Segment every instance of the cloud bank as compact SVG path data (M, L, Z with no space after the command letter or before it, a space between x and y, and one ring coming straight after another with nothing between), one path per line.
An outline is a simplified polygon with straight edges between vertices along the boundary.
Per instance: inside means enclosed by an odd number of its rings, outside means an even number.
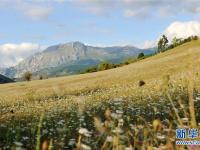
M164 34L169 38L167 39L171 40L175 37L180 38L186 38L190 36L195 35L200 36L200 21L190 21L188 22L174 22L169 25L164 32Z
M196 35L200 37L200 21L191 21L185 22L175 21L177 22L172 22L162 33L161 35L158 35L157 39L153 40L148 40L139 45L138 46L142 48L147 48L154 47L156 46L158 41L162 35L163 34L165 34L170 42L174 37L179 38L186 38L190 36L194 36Z
M44 20L48 19L51 14L52 14L54 10L54 5L57 3L61 3L65 1L61 0L51 0L53 1L47 0L36 0L32 1L18 0L1 0L0 6L0 10L13 10L20 13L24 16L25 16L29 19L38 21L39 20Z
M74 6L75 9L81 10L87 13L100 16L107 16L119 14L124 17L128 18L133 17L141 18L153 16L171 16L179 14L200 14L200 0L181 0L181 2L177 0L32 0L28 1L24 0L1 0L0 9L10 9L18 11L29 18L35 20L42 20L46 19L53 13L56 8L57 4L65 4L69 5Z
M71 1L76 5L79 6L80 9L84 10L89 13L96 15L109 15L116 11L116 12L120 12L123 16L128 18L131 17L145 17L153 15L163 16L176 15L180 13L188 13L195 14L200 13L200 1L198 0L181 0L181 2L177 0L100 0L75 0Z
M38 44L30 43L26 43L16 44L9 43L1 45L0 46L0 67L6 67L15 65L21 61L25 58L37 52L41 51L41 46Z

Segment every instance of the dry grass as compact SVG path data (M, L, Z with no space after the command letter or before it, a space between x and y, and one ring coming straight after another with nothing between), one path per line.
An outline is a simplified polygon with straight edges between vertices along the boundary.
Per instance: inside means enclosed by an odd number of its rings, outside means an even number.
M17 103L21 101L22 97L26 97L30 93L36 97L46 97L50 96L54 93L62 95L80 96L80 93L84 93L84 98L88 99L89 93L94 93L99 90L100 91L109 97L122 96L129 96L129 91L132 91L131 87L136 89L139 81L140 80L144 80L147 84L146 86L159 90L159 87L155 87L160 85L160 81L164 76L169 75L173 79L179 78L181 76L185 76L186 72L190 71L191 61L193 66L194 72L198 72L200 67L199 65L198 65L200 61L199 57L200 53L200 41L194 41L180 46L172 50L155 56L123 67L100 72L88 74L77 75L66 77L54 78L40 81L22 82L11 84L0 85L0 99L4 99L5 102L12 103ZM115 94L112 92L115 91Z
M71 122L75 127L80 126L85 123L80 121L82 116L90 116L86 122L91 126L91 120L92 115L96 115L105 111L109 105L107 103L108 100L112 100L116 98L120 98L130 103L133 107L137 106L145 109L149 102L153 103L153 99L159 102L166 100L166 90L169 90L170 96L174 100L179 98L181 94L186 95L184 92L188 88L188 81L192 81L193 85L190 84L194 89L189 88L190 92L188 93L193 93L193 90L199 90L200 80L199 74L200 68L199 64L200 62L200 41L194 41L180 46L174 49L123 67L95 73L78 75L27 82L22 82L11 84L0 85L0 122L6 124L12 121L18 123L18 119L33 124L30 126L35 126L34 121L39 121L37 116L44 112L49 119L61 120L68 115L73 116ZM144 80L146 84L140 88L138 84L140 80ZM70 132L77 132L69 123L66 127L73 128ZM192 72L193 79L188 79L188 74ZM193 123L194 121L194 110L190 109L190 112L193 116ZM58 143L58 141L54 139L53 144ZM193 94L188 96L191 101ZM77 116L79 121L74 121ZM191 106L195 105L189 101ZM31 143L35 143L34 139Z

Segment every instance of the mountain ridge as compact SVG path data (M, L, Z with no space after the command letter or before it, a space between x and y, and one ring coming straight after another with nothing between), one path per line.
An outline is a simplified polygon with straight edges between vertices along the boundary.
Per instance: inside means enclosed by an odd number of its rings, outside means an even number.
M66 66L66 70L71 70L72 75L73 74L77 72L76 66L77 67L81 69L79 70L82 70L89 66L93 65L97 65L99 62L104 61L109 61L115 63L121 62L123 60L129 57L137 56L140 52L147 54L153 53L153 49L140 49L136 47L132 46L119 46L101 47L86 45L78 41L74 41L76 42L70 42L62 44L53 45L49 47L48 47L43 51L30 56L19 63L15 66L4 69L0 69L0 73L9 77L13 78L17 78L21 77L24 72L29 71L33 72L34 73L44 69L53 68ZM76 71L73 70L72 66L73 66ZM48 71L46 73L48 76ZM73 65L76 64L75 66Z

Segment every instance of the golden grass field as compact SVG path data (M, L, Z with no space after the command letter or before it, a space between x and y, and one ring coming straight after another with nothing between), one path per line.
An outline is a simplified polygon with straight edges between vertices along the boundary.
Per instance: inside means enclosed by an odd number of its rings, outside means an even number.
M134 63L129 65L114 69L93 73L83 74L79 75L75 75L64 77L54 78L43 80L37 80L29 82L20 82L0 85L0 104L3 102L7 104L9 107L18 103L19 103L28 97L30 100L26 106L26 109L28 109L30 103L31 108L35 105L33 100L40 96L43 98L50 96L53 94L64 95L72 99L82 99L86 100L96 96L100 99L103 99L119 97L128 97L134 95L136 89L141 91L145 89L148 89L149 93L153 92L155 90L160 90L161 81L165 75L169 75L173 79L180 78L193 70L193 72L199 72L200 66L200 39L180 46L174 49L140 61ZM138 87L139 80L144 80L146 83L145 87L141 90ZM52 106L57 105L57 102L51 101L45 101L46 105L51 104ZM22 108L18 108L15 112L20 112ZM0 119L4 118L4 114L0 116ZM37 112L39 112L40 108L37 108ZM45 108L41 107L42 111Z
M130 110L135 107L133 111L137 110L136 104L141 102L142 113L152 114L149 111L145 112L152 103L152 108L159 107L150 100L156 100L162 103L163 99L165 99L165 93L171 93L171 99L177 99L183 95L188 84L198 91L200 88L200 40L186 43L173 49L122 67L94 73L83 74L42 80L36 80L28 82L20 82L0 85L0 123L7 124L13 121L19 126L24 122L22 121L30 123L30 119L38 121L42 113L51 118L49 121L53 125L52 121L58 119L63 120L64 113L68 113L69 109L71 114L78 113L78 114L64 121L69 120L68 125L65 124L65 129L70 127L70 132L66 134L69 142L71 134L78 131L71 127L73 123L80 128L82 123L86 126L83 122L78 125L74 118L84 116L83 113L90 113L102 116L107 106L112 105L108 102L109 104L104 105L104 102L117 99L127 100L125 111L129 109ZM51 137L55 146L62 147L64 142L59 143L60 137ZM159 109L167 105L163 110L169 111L170 101L161 105ZM178 122L182 125L179 120L189 116L180 114L181 118L177 115ZM105 116L108 122L110 120L109 109ZM141 87L138 84L140 80L145 81L145 85ZM92 116L88 115L90 119L84 121L91 123ZM81 140L79 139L77 148L81 146ZM3 143L14 140L7 138ZM14 139L20 139L18 136L14 136ZM192 112L188 107L186 111ZM162 114L162 109L158 112ZM82 150L84 148L78 148L78 150ZM33 139L32 144L36 143ZM32 126L38 123L34 122ZM73 109L76 105L77 109ZM99 122L97 118L95 122ZM189 94L190 99L192 94ZM93 108L97 109L94 112ZM152 124L149 121L148 124ZM121 150L119 148L115 150ZM174 92L178 91L177 94ZM76 134L74 134L73 139ZM168 138L168 143L170 143Z

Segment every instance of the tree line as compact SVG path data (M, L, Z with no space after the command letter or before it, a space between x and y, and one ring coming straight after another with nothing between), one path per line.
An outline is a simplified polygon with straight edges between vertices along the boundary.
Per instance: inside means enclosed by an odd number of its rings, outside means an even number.
M158 53L163 52L167 50L171 49L183 44L194 40L198 40L200 38L197 36L189 36L189 37L184 39L182 38L178 38L174 37L169 45L169 41L168 38L164 35L162 35L162 36L159 40L157 44L158 49L157 51Z
M142 51L141 54L140 52L136 58L135 57L129 58L125 60L121 63L116 64L112 63L110 63L106 61L100 63L96 66L92 66L88 68L84 71L81 73L89 73L101 71L115 68L130 64L131 63L132 63L145 58L149 56L150 55L145 55Z

